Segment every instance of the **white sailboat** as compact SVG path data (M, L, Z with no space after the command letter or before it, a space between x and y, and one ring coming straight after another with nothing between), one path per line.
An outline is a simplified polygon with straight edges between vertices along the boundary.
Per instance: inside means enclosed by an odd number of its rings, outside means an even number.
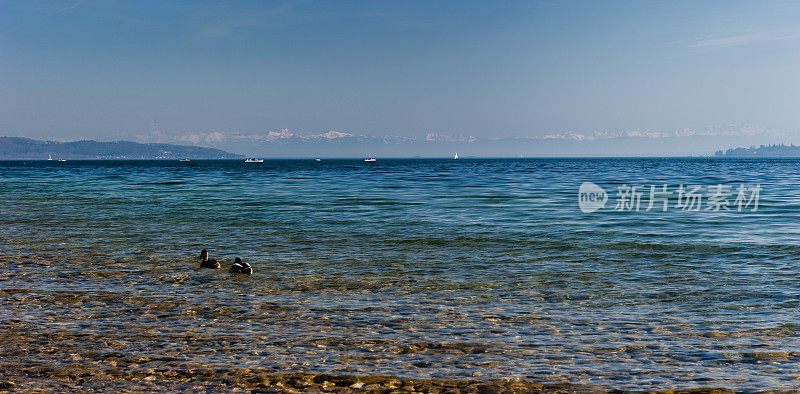
M455 153L454 158L454 159L458 159L459 158L458 153Z

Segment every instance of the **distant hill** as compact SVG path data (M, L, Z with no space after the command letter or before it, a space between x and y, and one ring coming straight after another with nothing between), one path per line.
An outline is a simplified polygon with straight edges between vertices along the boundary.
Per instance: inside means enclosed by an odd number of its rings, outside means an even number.
M66 142L42 141L17 137L0 137L0 159L12 160L17 159L47 159L51 157L55 159L180 159L184 158L193 159L220 159L237 158L241 156L217 149L211 148L154 143L144 144L128 141L100 142L89 140Z
M742 148L729 149L724 152L720 150L714 153L716 157L800 157L800 146L779 144L781 145L762 145L758 147Z

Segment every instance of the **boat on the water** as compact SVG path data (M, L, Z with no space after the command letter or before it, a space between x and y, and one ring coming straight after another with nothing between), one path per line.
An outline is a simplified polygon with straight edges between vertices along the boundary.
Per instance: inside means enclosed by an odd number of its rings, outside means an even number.
M183 158L185 159L181 159L178 161L183 162L188 162L191 160L187 158Z
M253 158L248 158L244 161L247 163L263 163L264 160L263 159Z
M376 159L374 158L368 158L363 161L367 162L376 162Z
M66 160L64 159L58 159L58 162L66 162Z
M459 158L458 153L455 153L454 158L454 159L458 159Z

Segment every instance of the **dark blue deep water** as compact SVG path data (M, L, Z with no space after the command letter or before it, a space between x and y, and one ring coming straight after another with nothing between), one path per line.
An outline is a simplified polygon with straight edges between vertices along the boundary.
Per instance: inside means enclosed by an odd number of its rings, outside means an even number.
M109 353L149 359L128 368L151 368L164 360L181 365L416 377L489 379L510 377L628 389L712 387L798 389L800 382L800 160L645 159L422 159L414 160L322 160L265 161L259 164L236 161L0 161L0 337L0 363L7 365L87 365L102 369ZM646 197L639 211L614 211L617 190L622 185L638 185L648 198L650 184L676 191L678 185L731 186L733 204L739 185L760 185L759 208L681 211L673 194L666 212L646 209ZM227 267L237 255L254 265L255 274L249 277L198 268L197 255L205 247ZM606 209L586 214L578 208L578 186L592 181L610 193Z

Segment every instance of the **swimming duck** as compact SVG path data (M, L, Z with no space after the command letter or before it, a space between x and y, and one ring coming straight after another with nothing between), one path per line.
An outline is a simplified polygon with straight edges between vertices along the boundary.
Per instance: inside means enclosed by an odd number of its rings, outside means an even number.
M249 263L242 262L242 261L238 256L232 265L229 270L230 273L244 274L248 275L252 274L252 268Z
M209 259L208 256L208 252L206 249L202 249L200 257L201 259L200 268L220 269L220 264L218 260L214 259Z

